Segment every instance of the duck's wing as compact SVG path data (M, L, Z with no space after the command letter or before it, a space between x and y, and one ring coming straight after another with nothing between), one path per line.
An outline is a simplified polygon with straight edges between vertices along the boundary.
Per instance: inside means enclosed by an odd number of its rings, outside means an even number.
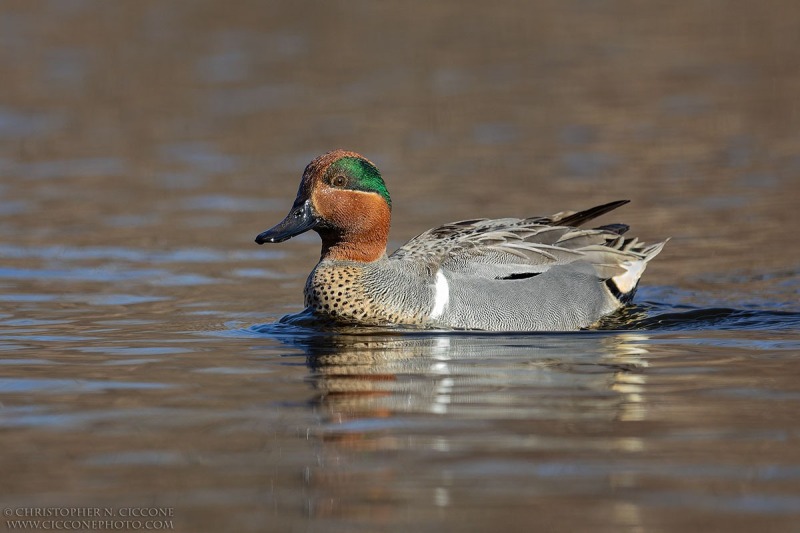
M410 260L426 264L433 273L441 268L493 279L518 279L543 273L553 266L583 260L593 265L601 280L623 275L629 271L631 263L647 262L659 252L664 243L647 246L635 239L622 237L629 226L622 224L612 224L590 229L583 229L576 227L629 202L624 200L602 205L578 212L563 212L547 217L491 219L476 219L450 223L427 231L412 239L392 254L391 259Z

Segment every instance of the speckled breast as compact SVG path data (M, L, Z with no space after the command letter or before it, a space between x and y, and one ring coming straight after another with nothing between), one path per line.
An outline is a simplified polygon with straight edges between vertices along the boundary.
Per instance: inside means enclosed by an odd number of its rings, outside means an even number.
M392 269L382 269L373 264L330 262L320 262L308 277L304 291L305 305L319 315L344 323L370 325L400 325L423 326L427 325L428 314L421 302L415 302L408 293L405 280L399 278Z

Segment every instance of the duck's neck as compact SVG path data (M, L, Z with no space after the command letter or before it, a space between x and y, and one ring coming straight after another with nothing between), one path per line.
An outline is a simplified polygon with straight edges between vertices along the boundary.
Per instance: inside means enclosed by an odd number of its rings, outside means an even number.
M389 229L388 225L384 228L374 228L368 233L355 234L333 230L320 230L319 233L322 239L322 247L320 260L336 260L362 262L368 263L379 260L385 255Z

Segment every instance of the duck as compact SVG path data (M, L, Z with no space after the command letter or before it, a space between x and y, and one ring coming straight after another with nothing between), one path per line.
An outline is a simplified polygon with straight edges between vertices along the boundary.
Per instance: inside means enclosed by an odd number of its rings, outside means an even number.
M618 222L587 229L580 226L629 202L622 199L580 211L566 211L547 216L490 219L478 218L453 222L424 231L387 256L392 203L385 181L376 165L358 153L338 148L315 158L305 167L294 203L285 219L256 237L256 244L279 243L313 229L321 238L321 257L307 278L304 289L305 313L325 322L346 326L396 327L418 329L524 332L533 331L571 331L594 327L602 319L631 302L647 264L659 254L668 240L648 245L625 235L630 226Z

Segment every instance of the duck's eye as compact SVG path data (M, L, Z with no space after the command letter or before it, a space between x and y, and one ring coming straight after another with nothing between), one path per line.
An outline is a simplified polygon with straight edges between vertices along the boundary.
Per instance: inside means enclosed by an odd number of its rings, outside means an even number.
M342 187L346 185L347 183L347 179L345 176L341 175L337 175L333 177L331 181L331 185L335 187Z

